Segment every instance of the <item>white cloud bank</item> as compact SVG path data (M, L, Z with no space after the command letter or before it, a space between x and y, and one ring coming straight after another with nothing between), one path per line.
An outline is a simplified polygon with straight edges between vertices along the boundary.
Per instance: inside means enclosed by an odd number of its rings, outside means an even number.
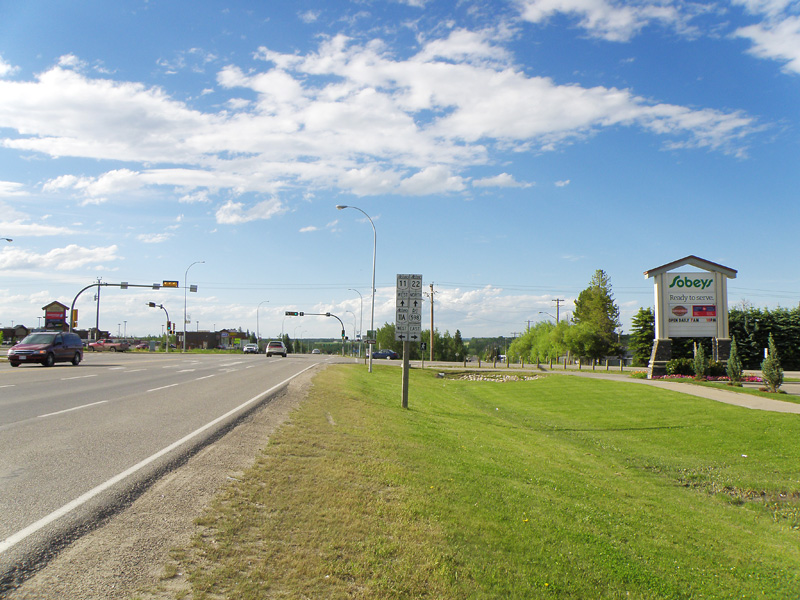
M218 85L233 97L256 95L252 104L229 103L219 112L204 112L170 97L164 90L139 83L88 77L70 66L80 62L73 56L27 82L0 79L0 130L16 132L0 139L1 147L51 156L123 161L128 165L94 177L66 173L43 184L45 192L73 194L84 204L106 202L156 186L174 189L180 202L207 202L223 191L228 198L250 193L270 199L253 199L251 204L231 200L215 209L218 223L231 224L270 218L281 211L275 194L329 187L359 195L394 194L411 196L460 193L469 187L468 168L493 164L493 154L511 149L547 151L610 128L627 127L662 137L669 148L704 148L737 154L756 125L752 118L740 112L655 103L626 89L559 84L547 77L531 76L516 66L503 44L505 33L459 30L423 43L416 55L400 59L378 39L362 45L342 35L328 38L309 54L281 54L262 46L256 55L266 65L259 72L229 65L217 73ZM644 4L636 9L597 0L532 0L522 4L528 19L543 19L557 10L579 12L587 23L606 36L625 38L647 21L678 21L667 5ZM512 176L502 173L471 185L514 185ZM1 63L6 74L13 68Z

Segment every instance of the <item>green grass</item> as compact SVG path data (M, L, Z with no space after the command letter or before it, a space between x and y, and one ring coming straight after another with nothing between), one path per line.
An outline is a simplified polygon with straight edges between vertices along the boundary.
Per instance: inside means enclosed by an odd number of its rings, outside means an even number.
M544 377L534 381L495 383L437 379L434 373L416 370L411 373L409 410L400 409L400 370L377 365L371 375L362 366L337 366L318 375L311 396L276 435L244 479L232 483L198 524L200 531L191 547L178 553L168 573L186 572L195 599L336 598L797 598L800 594L800 473L800 419L796 416L749 410L644 386L574 377Z

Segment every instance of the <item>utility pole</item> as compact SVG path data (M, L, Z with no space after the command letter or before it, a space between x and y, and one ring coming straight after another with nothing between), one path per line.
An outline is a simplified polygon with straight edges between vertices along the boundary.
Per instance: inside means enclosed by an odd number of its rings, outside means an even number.
M436 293L433 288L434 284L430 282L430 294L429 292L431 308L430 325L430 361L432 362L434 359L434 294Z
M566 301L563 299L554 299L553 302L556 303L556 319L557 325L559 322L559 316L560 304Z

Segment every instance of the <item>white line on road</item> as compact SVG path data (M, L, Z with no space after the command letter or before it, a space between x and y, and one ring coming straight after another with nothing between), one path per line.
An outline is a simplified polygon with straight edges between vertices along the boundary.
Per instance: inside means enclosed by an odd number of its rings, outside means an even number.
M316 366L312 364L304 369L265 391L255 396L233 409L173 443L133 466L92 489L48 515L0 542L0 555L18 543L60 518L68 514L103 492L187 442L250 405L262 399L308 370Z
M65 378L61 378L62 381L65 381L79 379L97 377L97 375L96 374L92 374L90 375L85 375L70 377Z
M7 388L14 387L17 385L13 384L9 384L11 385L6 385L0 386L0 388Z
M179 373L193 372L197 369L183 369L176 372Z
M171 384L155 388L147 390L147 392L152 392L161 390L173 387L180 385L179 383L175 383Z
M38 416L38 418L43 418L62 414L73 411L78 410L105 403L109 401L100 401L98 402L92 403L55 412L41 415Z
M208 379L213 377L216 375L214 374L196 378L195 381L199 381L204 379Z

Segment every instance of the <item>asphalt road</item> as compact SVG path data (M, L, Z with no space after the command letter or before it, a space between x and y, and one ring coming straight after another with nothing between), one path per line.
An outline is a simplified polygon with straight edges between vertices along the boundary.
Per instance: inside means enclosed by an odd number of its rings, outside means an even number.
M0 363L0 588L21 577L64 545L132 501L149 483L185 460L193 452L216 438L251 410L266 402L295 376L329 357L308 355L284 358L259 355L228 355L88 353L80 367L60 363L50 369L32 365L15 368Z

